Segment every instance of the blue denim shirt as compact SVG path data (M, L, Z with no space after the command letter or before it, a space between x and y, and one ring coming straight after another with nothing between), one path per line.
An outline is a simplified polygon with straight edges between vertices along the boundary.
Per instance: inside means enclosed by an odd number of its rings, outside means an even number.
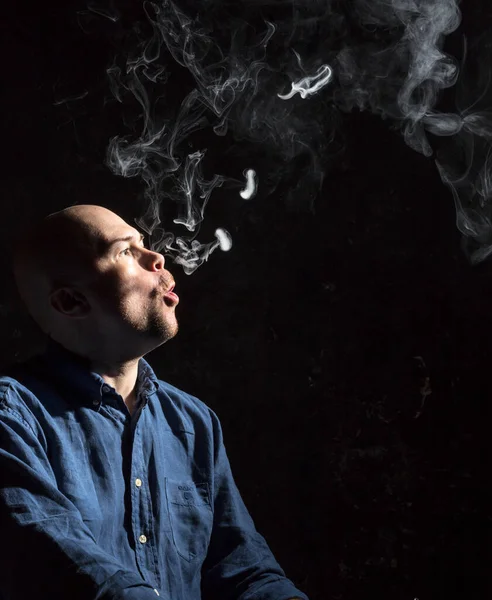
M69 600L155 600L158 595L168 600L232 599L251 600L285 600L291 597L307 598L285 575L262 536L257 531L233 479L218 416L200 400L158 379L149 364L141 358L138 373L138 407L131 416L121 396L80 358L51 340L46 353L6 369L0 379L0 527L3 550L0 565L0 597L4 600L30 599Z

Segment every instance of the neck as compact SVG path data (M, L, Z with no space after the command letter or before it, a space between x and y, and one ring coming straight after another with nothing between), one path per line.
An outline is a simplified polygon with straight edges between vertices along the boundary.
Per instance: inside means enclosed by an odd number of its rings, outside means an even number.
M132 416L136 408L137 396L136 389L134 389L132 393L125 399L125 397L123 397L123 399L130 413Z
M114 364L110 365L106 363L96 362L92 362L92 370L100 375L108 385L111 385L122 398L130 411L132 413L137 397L137 385L138 367L139 359L135 359L121 364Z
M140 357L134 358L127 360L106 360L104 356L89 358L90 355L81 352L52 338L53 343L58 344L62 346L76 357L84 361L84 366L87 366L90 370L99 374L108 385L112 386L121 397L127 406L130 413L133 413L137 398L137 384L138 368Z

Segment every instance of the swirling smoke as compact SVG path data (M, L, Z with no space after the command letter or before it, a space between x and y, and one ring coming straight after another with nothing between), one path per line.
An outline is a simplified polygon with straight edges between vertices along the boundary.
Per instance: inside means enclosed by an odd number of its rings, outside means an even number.
M147 210L136 223L152 236L152 245L182 265L185 273L193 273L217 247L227 251L233 242L230 233L219 227L212 242L203 245L196 239L209 198L216 187L225 186L243 201L251 200L260 186L264 199L282 183L288 190L285 200L287 206L303 205L313 208L331 159L338 153L337 134L341 114L363 109L388 120L412 149L432 158L432 138L442 138L435 161L443 182L450 187L455 203L458 229L463 233L464 248L473 264L485 259L492 251L491 203L492 187L491 167L492 115L487 103L491 73L467 75L475 59L490 65L488 40L481 40L472 51L465 39L462 62L442 51L447 36L459 28L462 17L456 0L375 0L231 1L203 0L199 2L158 0L142 4L147 24L131 23L132 41L126 54L119 53L107 70L112 93L118 102L137 101L142 109L138 132L132 124L128 133L111 138L107 151L107 164L116 175L142 178ZM260 178L249 154L243 152L243 181L218 174L206 179L201 166L207 147L191 152L184 142L200 129L208 135L230 139L238 157L243 143L269 153L268 175ZM178 237L160 227L160 205L172 201L178 206L174 223L189 232ZM181 87L173 80L176 65L190 76L193 88L179 100L179 109L173 113L165 100L180 94ZM88 12L123 28L121 12L114 7L90 5ZM456 111L440 112L435 108L444 89L455 87Z

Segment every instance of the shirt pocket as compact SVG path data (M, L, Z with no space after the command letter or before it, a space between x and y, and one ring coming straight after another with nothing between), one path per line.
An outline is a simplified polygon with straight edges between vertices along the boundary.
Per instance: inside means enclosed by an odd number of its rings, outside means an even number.
M207 552L213 524L213 512L211 507L208 483L196 483L189 481L178 481L166 478L166 492L168 509L174 546L181 557L190 562L198 558L204 559Z

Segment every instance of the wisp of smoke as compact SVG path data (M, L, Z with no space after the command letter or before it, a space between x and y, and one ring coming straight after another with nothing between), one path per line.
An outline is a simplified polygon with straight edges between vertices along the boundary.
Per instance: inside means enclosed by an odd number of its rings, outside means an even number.
M320 190L333 148L339 115L356 109L371 111L400 129L406 145L428 157L432 156L431 136L445 138L435 161L442 179L453 191L458 226L465 239L465 250L474 264L492 253L490 144L492 140L491 112L486 104L489 87L489 68L485 77L475 77L475 86L466 78L470 51L466 52L460 69L457 60L443 51L446 36L458 29L462 19L457 0L355 0L351 3L336 1L203 0L199 2L157 0L143 4L149 35L134 23L134 43L125 54L118 55L107 71L112 93L118 102L137 101L141 112L140 130L113 137L108 144L107 163L114 174L143 180L147 210L137 223L152 236L152 246L170 255L190 274L202 264L217 247L227 251L233 243L229 232L218 227L213 241L203 245L196 239L209 198L216 187L233 188L244 202L254 197L260 184L265 198L295 169L296 183L287 187L286 204L312 204ZM244 151L243 181L218 174L206 178L202 166L207 147L191 152L184 143L195 131L208 131L210 136L229 136L239 157L243 143L269 154L268 175L260 181L257 171ZM191 90L183 94L177 115L165 110L163 98L177 97L183 88L173 81L172 67L184 70L192 82ZM173 222L188 232L178 237L158 227L162 202L175 202L178 214ZM456 86L456 113L440 113L436 108L442 90ZM117 9L91 4L90 12L117 23L120 14ZM478 54L491 48L484 43Z

